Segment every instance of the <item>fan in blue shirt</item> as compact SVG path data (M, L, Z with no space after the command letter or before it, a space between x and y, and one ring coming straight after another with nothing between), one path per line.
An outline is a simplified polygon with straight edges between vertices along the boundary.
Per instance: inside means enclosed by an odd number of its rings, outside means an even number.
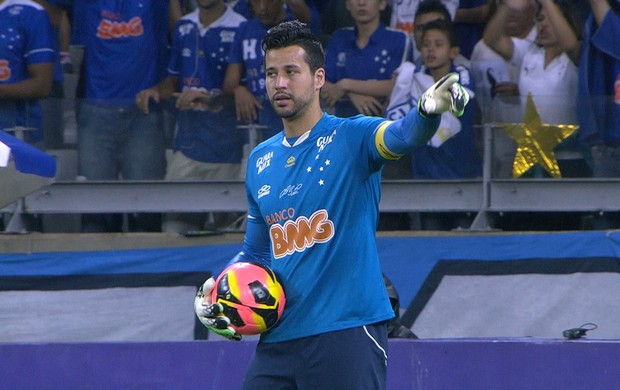
M24 127L34 129L25 133L25 140L30 143L39 144L43 139L43 116L40 103L37 99L45 97L50 93L53 79L54 65L57 58L50 21L44 9L39 5L29 0L5 0L0 3L0 129L13 129L17 127Z
M394 72L403 62L412 60L413 46L409 37L405 32L389 28L380 22L380 13L387 5L387 0L372 0L361 2L354 0L349 0L345 3L357 26L339 29L332 35L327 44L325 72L327 81L322 91L321 96L328 107L333 107L336 115L343 117L349 117L359 114L383 116L387 99L390 95L394 81Z

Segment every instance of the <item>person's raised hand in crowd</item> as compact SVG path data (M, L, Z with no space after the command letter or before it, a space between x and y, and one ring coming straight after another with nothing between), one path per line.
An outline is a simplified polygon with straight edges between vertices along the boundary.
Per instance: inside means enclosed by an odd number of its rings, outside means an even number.
M504 0L503 3L510 9L517 11L523 11L527 10L530 5L530 0Z
M610 4L609 4L608 0L588 0L589 3L592 10L593 15L596 22L599 26L601 24L604 18L607 13L611 8Z

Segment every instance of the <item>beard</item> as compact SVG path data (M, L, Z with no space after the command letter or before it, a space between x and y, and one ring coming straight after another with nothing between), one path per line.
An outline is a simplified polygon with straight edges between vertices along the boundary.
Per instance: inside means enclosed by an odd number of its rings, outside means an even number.
M292 103L292 107L279 107L274 97L270 98L270 102L273 108L276 113L280 118L290 120L295 119L303 115L312 102L312 96L304 96L300 98L288 95L288 97Z

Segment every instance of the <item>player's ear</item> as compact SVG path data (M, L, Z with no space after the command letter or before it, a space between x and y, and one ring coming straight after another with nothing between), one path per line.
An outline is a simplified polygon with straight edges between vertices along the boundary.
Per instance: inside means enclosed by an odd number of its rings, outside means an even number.
M314 77L315 79L315 87L318 91L325 83L325 72L324 68L320 68L315 71Z

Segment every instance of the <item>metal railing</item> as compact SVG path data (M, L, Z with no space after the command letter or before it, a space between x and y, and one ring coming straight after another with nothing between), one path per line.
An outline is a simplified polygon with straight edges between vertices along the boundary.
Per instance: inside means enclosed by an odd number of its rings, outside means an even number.
M527 179L494 178L492 172L493 148L493 133L498 130L490 124L483 126L483 178L472 180L383 180L380 211L387 213L410 212L463 212L474 213L475 217L468 230L484 230L495 229L492 214L506 212L603 212L620 211L620 179L550 179L545 178ZM81 181L57 178L57 182L27 195L15 203L0 210L6 216L5 231L21 232L27 227L23 219L30 214L67 214L152 212L156 213L177 212L245 212L247 208L243 179L227 181L151 181L113 181L109 182ZM245 125L244 130L249 131L250 140L257 139L254 128Z

